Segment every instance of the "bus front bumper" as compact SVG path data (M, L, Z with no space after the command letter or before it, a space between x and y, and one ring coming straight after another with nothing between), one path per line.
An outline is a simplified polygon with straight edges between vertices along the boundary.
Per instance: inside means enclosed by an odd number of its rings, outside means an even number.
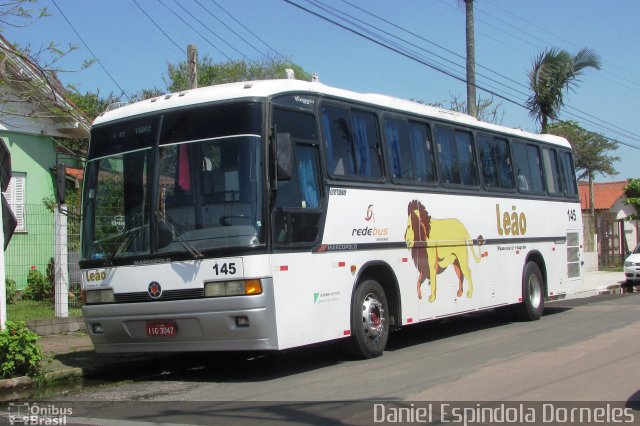
M271 279L262 279L263 293L259 295L207 298L174 301L89 305L82 307L87 330L97 353L172 352L213 351L273 350L278 349L274 299ZM153 335L149 331L150 327L163 324L170 325L173 333L166 335Z

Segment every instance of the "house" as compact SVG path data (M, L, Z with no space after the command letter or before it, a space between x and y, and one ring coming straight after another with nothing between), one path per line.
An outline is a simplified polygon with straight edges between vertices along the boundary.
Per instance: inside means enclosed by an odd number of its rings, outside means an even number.
M627 217L633 214L637 214L635 207L625 203L627 196L624 188L628 181L618 181L605 183L594 183L594 212L595 220L594 235L590 235L589 229L591 228L589 186L587 182L579 182L579 193L585 229L585 252L598 252L598 266L620 265L627 252L635 247L639 240L639 221L627 221Z
M78 139L89 139L89 122L65 96L64 88L54 75L43 71L33 61L17 52L7 40L0 35L0 136L10 151L12 166L12 176L8 190L4 194L17 220L17 227L10 244L5 253L5 267L6 277L15 281L18 289L24 289L28 272L34 267L44 274L54 251L54 239L53 216L45 201L55 199L55 177L56 165L61 159L59 140L63 138ZM68 156L65 161L73 166L79 166Z

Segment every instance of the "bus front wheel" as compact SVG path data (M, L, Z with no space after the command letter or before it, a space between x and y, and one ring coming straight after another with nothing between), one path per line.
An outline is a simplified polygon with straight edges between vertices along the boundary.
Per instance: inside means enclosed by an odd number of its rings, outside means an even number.
M515 312L519 320L528 321L538 320L542 315L544 308L544 281L538 265L533 262L528 262L525 266L523 273L522 292L522 302L515 306Z
M389 315L387 298L383 288L375 279L365 278L356 288L351 310L351 336L347 348L351 354L359 358L372 358L382 355L387 343L389 332Z

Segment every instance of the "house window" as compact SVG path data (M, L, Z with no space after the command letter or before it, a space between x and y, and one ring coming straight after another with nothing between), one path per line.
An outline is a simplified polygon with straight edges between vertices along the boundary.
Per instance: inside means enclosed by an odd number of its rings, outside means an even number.
M3 193L17 221L16 232L26 232L25 220L24 219L25 195L26 173L21 173L13 172L7 191Z

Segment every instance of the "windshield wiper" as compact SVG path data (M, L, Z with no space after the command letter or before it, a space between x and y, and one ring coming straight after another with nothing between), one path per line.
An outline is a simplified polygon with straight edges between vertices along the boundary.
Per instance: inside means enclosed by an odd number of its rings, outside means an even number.
M170 218L163 214L159 210L155 210L154 213L158 220L158 222L164 224L169 230L174 238L190 253L194 260L200 259L204 258L204 255L185 239L182 237L182 233L178 231L172 222Z
M129 223L123 229L118 240L114 245L113 251L110 252L105 262L106 266L112 266L116 255L123 250L125 250L130 245L134 238L137 234L143 227L134 228L134 227L142 216L142 211L134 215L131 219Z

